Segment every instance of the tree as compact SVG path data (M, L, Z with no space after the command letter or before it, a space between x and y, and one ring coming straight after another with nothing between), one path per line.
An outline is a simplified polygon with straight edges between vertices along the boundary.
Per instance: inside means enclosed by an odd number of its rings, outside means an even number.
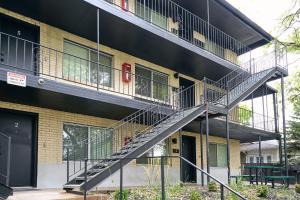
M286 33L287 37L284 41L280 42L282 43L286 46L287 46L289 51L298 52L299 52L300 48L300 0L294 0L291 9L286 12L283 17L281 21L280 30L280 36Z

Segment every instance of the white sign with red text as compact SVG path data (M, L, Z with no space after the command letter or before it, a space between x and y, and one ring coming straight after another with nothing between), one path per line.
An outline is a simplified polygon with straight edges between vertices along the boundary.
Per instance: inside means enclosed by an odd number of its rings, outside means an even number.
M7 72L7 83L13 85L24 87L26 87L26 75L20 74L13 72Z

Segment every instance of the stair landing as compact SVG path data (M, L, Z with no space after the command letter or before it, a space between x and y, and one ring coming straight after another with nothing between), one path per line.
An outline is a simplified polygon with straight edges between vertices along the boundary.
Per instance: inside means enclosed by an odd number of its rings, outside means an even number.
M9 197L8 200L83 200L83 195L76 194L70 193L66 193L64 190L60 189L40 189L42 190L37 189L33 189L31 190L26 190L20 191L14 190L14 195ZM87 200L108 200L109 196L105 194L92 194L87 196Z

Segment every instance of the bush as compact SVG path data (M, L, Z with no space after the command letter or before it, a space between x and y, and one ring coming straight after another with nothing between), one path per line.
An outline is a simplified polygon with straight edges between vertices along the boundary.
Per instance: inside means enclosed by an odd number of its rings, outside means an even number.
M201 194L196 190L192 190L194 191L191 191L189 198L189 200L201 200L202 199Z
M214 182L209 182L208 187L208 191L211 192L216 192L217 190L217 184Z
M257 189L257 196L260 197L266 198L268 195L269 191L268 186L264 185L260 185L262 186L258 186Z
M122 199L124 200L128 200L129 192L129 191L125 189L125 190L122 191ZM113 195L114 199L115 200L119 200L120 198L120 190L116 190Z
M300 193L300 184L296 184L295 187L295 189L296 193Z

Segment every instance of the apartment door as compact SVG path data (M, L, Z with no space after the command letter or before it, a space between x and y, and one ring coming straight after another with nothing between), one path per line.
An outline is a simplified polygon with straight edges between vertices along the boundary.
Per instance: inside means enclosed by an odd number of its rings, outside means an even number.
M10 137L11 137L11 154L10 168L9 185L15 187L31 186L35 186L36 176L35 174L36 170L36 158L35 154L36 146L35 121L35 117L29 114L22 113L18 113L6 110L0 110L0 132ZM5 162L0 162L0 170L6 169L7 163L5 158ZM0 155L3 156L7 155L7 149L2 147L0 150Z
M196 165L196 144L195 137L187 136L182 135L182 156L191 162ZM195 183L197 180L196 168L195 168L186 162L184 161L182 161L181 168L181 181L184 182L190 182Z
M0 55L0 67L12 69L20 71L27 73L33 74L37 72L37 63L38 59L36 55L37 55L39 50L37 44L33 44L39 42L39 29L38 27L7 16L0 14L0 28L1 32Z
M180 77L179 79L179 83L181 90L185 90L184 92L182 92L180 97L181 99L181 106L185 107L183 108L188 108L195 105L195 92L193 88L191 86L195 85L194 84L194 82L190 80ZM186 88L191 88L189 89ZM186 90L184 89L188 89Z

